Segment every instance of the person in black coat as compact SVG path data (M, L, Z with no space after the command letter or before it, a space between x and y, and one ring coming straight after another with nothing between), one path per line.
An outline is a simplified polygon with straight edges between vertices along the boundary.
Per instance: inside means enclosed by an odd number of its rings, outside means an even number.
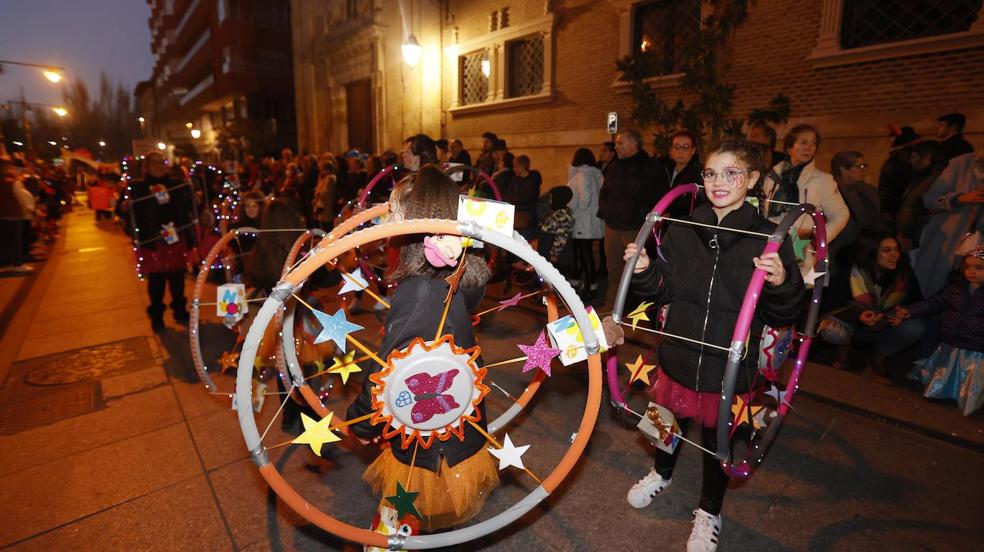
M778 328L796 322L805 288L790 242L784 242L779 252L759 257L766 242L760 237L726 230L730 228L771 235L776 227L744 199L762 172L760 148L748 142L727 141L708 157L703 173L707 202L696 209L689 218L712 228L673 222L663 237L660 257L654 261L641 249L630 289L646 300L669 307L664 329L668 333L728 348L747 287L756 268L766 271L766 279L751 328L748 348L738 374L736 392L750 391L758 368L759 339L766 324ZM672 411L683 430L694 419L703 426L703 446L715 451L717 417L727 352L686 341L666 337L659 348L660 371L651 393L656 403ZM703 487L691 539L713 550L720 530L720 512L728 480L716 457L704 453ZM657 449L654 469L628 492L627 500L633 507L642 508L669 485L679 448L673 454ZM624 259L629 260L637 251L634 243L626 247Z
M668 157L662 157L657 160L667 173L670 188L686 184L701 184L702 182L700 174L703 168L697 150L697 142L695 136L687 130L681 130L672 135L671 140L670 153ZM702 195L694 195L677 198L664 213L669 216L675 218L689 214L696 205L704 202Z
M947 162L955 157L968 153L972 153L974 150L973 146L963 137L963 133L966 122L966 116L961 113L952 113L938 117L938 135L942 143L944 151L944 156Z
M609 279L620 277L623 269L622 252L626 244L634 241L636 232L642 225L646 215L669 188L669 181L666 172L654 162L642 147L641 135L633 129L623 129L616 137L616 150L618 157L608 169L599 196L599 205L597 214L605 223L604 245ZM607 294L608 304L613 299L616 285L609 285Z

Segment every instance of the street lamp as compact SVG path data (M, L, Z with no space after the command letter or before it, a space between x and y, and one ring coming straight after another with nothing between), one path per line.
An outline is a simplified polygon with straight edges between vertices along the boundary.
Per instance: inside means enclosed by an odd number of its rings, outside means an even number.
M411 33L408 37L406 42L401 47L402 53L405 61L409 66L414 67L417 63L419 59L421 48L415 36Z
M46 69L48 70L43 70L43 74L50 82L54 83L58 83L63 79L62 75L53 69Z
M106 142L102 140L101 139L98 143L100 147L104 147L106 146Z
M201 135L201 130L197 129L192 129L190 132L193 139L199 139Z
M65 118L63 117L67 116L68 112L64 107L58 106L54 106L56 107L52 107L52 111L60 117Z
M167 147L167 145L163 142L158 142L156 145L158 149L162 151L166 149Z

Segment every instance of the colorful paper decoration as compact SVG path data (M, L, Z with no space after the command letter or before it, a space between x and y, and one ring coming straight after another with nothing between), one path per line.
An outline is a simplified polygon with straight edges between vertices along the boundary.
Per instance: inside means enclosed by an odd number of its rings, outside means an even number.
M216 316L224 318L233 317L237 323L248 311L248 304L246 301L246 289L244 284L238 283L228 283L217 286L216 295Z
M674 416L668 409L653 402L650 402L644 415L637 426L657 448L672 454L680 441L680 427Z
M302 423L305 431L291 442L295 444L307 444L316 455L321 456L321 449L323 444L340 441L341 439L330 429L333 413L329 412L324 418L319 421L314 420L302 412L301 415Z
M561 354L563 350L553 348L546 344L546 332L541 330L536 342L532 345L525 345L521 344L517 345L527 356L523 369L524 373L537 368L541 369L547 376L551 376L551 360Z
M818 273L814 271L814 267L811 266L807 274L803 277L806 285L812 287L816 285L816 280L826 274L826 272L820 272Z
M348 377L353 373L362 371L360 367L354 362L353 362L356 351L352 350L342 356L334 355L334 363L328 370L329 373L338 374L341 378L344 386L347 384Z
M806 250L812 240L811 238L804 238L800 237L799 232L794 230L792 234L792 244L794 252L798 260L803 261L806 257Z
M785 390L780 390L777 386L773 384L769 390L763 394L771 397L779 404L787 403L785 397L787 393Z
M229 369L236 369L238 365L239 353L227 351L220 356L218 360L221 368L220 373L225 373Z
M649 373L657 366L653 365L645 364L643 356L639 355L634 363L625 363L631 374L629 383L632 383L636 381L643 381L647 386L651 384Z
M522 460L522 455L529 449L531 445L527 445L516 447L511 440L509 435L505 434L502 447L497 449L493 447L488 448L489 452L499 460L499 470L503 470L507 467L512 466L522 470L526 470Z
M414 503L420 492L411 492L406 490L398 480L397 484L396 495L384 497L396 508L398 518L403 518L407 513L419 519L421 516L415 507Z
M342 273L343 285L338 294L340 295L349 292L356 291L361 291L367 288L369 284L362 274L360 266L350 273Z
M631 320L631 326L634 331L637 327L639 321L650 321L646 311L650 307L654 304L651 302L644 301L637 306L632 312L627 315L627 318Z
M750 418L753 429L757 430L764 426L764 417L766 409L764 406L753 406L748 404L742 395L736 393L735 398L735 402L732 406L731 410L734 417L734 423L738 425L748 424Z
M162 238L166 243L170 245L178 242L180 239L177 232L173 222L170 222L162 226L162 230L161 232Z
M518 305L523 296L522 292L517 292L513 297L503 300L499 301L499 303L503 309L506 308Z
M509 203L488 199L460 195L457 216L458 222L474 222L484 229L512 236L515 217L515 206ZM478 247L478 242L473 246Z
M553 347L561 350L560 360L566 366L588 359L584 347L584 341L579 328L572 315L567 315L547 325L547 330ZM601 322L597 314L591 306L586 308L588 317L599 343L601 352L606 351L609 347L601 327Z
M333 341L343 353L346 351L346 339L348 334L365 328L347 320L343 309L338 309L334 315L330 315L317 309L312 309L312 312L322 326L321 331L314 341L314 344L319 344L329 340Z
M160 184L156 184L151 187L151 192L155 198L158 204L165 204L169 202L169 194L167 189L164 185Z

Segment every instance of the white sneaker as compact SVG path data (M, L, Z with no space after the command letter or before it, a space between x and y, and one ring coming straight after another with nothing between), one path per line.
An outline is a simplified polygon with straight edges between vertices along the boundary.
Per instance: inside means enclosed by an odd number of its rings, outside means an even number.
M627 494L627 502L633 507L637 509L645 508L650 505L654 497L667 488L671 484L671 479L665 479L656 472L655 468L651 468L650 472L643 478L633 485Z
M720 515L713 515L703 510L698 508L694 513L693 529L687 542L687 552L714 552L718 545L719 534L721 529L722 519Z

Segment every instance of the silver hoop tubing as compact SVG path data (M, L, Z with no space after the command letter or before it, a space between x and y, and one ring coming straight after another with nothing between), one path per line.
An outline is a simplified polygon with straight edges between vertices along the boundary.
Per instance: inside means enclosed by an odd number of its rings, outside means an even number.
M747 289L734 330L723 379L717 427L717 455L721 462L722 468L729 477L746 478L759 466L777 434L798 386L798 380L807 359L818 316L823 286L821 281L814 286L802 343L799 348L795 364L787 386L785 399L780 401L776 418L770 422L761 440L752 443L752 451L745 457L736 461L732 459L731 441L732 413L731 407L734 400L737 379L758 300L765 282L765 271L756 268ZM825 273L827 269L827 247L824 215L811 204L802 204L785 215L769 239L761 255L777 252L789 234L790 229L801 216L808 215L813 218L818 246L817 261Z
M473 223L459 223L455 221L423 219L373 226L345 236L310 255L278 283L257 314L245 338L237 372L236 408L245 443L261 473L273 490L293 509L307 520L340 537L366 545L394 549L427 549L455 545L480 538L502 528L523 516L554 491L573 468L580 457L594 428L600 403L602 381L598 339L589 321L583 304L571 287L555 268L528 245L509 236L481 229ZM555 289L568 306L581 332L588 352L589 383L587 400L583 417L571 446L551 473L530 493L511 508L477 524L445 533L405 537L384 535L349 525L323 512L300 496L283 478L269 458L258 431L250 400L255 354L265 329L293 292L318 268L344 252L373 241L398 235L435 233L471 237L505 249L531 264Z

